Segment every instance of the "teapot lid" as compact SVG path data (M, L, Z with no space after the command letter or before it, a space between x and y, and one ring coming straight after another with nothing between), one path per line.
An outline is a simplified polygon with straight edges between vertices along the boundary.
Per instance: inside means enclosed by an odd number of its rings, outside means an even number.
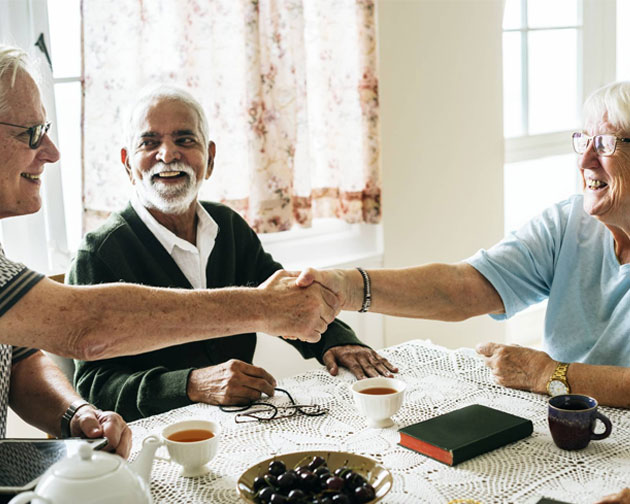
M87 443L82 443L79 447L78 454L60 461L53 466L52 471L53 475L64 478L79 480L96 478L115 471L120 466L122 459L114 455L103 453L94 453L93 448Z

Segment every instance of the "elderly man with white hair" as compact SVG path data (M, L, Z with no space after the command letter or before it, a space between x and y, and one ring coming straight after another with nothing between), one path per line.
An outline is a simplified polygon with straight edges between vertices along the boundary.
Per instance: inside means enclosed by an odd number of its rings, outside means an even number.
M149 351L176 344L259 330L275 335L286 335L316 342L337 313L338 302L335 296L318 285L314 290L295 287L295 279L285 272L278 272L258 287L236 287L202 290L165 289L122 284L81 287L58 284L6 257L0 248L0 437L4 437L7 404L28 422L55 436L80 435L90 437L106 436L112 449L125 456L130 452L131 432L117 413L100 411L80 398L61 372L38 348L68 357L98 359ZM37 85L26 67L26 54L17 48L0 44L0 219L35 212L41 207L40 188L45 165L58 161L59 152L47 134L50 127Z
M144 92L133 106L127 143L121 152L121 159L135 190L131 202L122 212L113 214L102 227L87 235L74 261L68 278L71 283L94 284L119 280L147 285L199 289L259 284L282 267L264 250L256 234L236 212L218 203L197 201L201 183L212 175L217 148L209 138L207 119L201 105L187 92L176 87L161 86ZM257 338L251 330L238 335L181 345L145 354L93 362L78 362L75 377L76 388L99 407L111 408L131 420L196 402L223 405L242 404L258 399L262 394L273 395L276 381L265 369L252 365ZM347 367L358 377L388 375L395 369L388 361L361 343L347 325L335 319L317 344L291 342L305 358L314 357L326 365L331 374L336 374L339 365Z

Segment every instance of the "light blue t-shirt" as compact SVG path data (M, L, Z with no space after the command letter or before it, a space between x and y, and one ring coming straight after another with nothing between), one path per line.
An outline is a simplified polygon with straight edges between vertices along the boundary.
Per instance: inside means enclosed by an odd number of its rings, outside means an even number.
M490 281L501 297L505 308L505 314L492 316L499 320L508 318L530 305L548 298L544 335L544 348L553 359L561 361L630 366L630 264L620 265L615 253L613 235L602 223L584 212L582 195L576 195L547 209L541 214L488 250L481 250L466 261Z

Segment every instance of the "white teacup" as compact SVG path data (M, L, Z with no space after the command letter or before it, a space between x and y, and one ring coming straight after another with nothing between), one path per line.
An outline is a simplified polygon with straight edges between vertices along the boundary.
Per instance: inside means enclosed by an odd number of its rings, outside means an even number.
M170 458L155 457L162 460L175 462L182 466L181 475L185 477L196 477L207 473L209 469L206 465L216 454L218 447L221 430L220 425L214 422L205 420L188 420L174 423L169 425L162 430L160 438L161 443L167 447Z
M402 405L406 383L398 379L381 377L374 377L361 380L356 382L350 386L355 402L360 412L366 417L367 421L368 427L380 428L391 427L394 423L390 417L396 413ZM388 388L390 392L383 390Z

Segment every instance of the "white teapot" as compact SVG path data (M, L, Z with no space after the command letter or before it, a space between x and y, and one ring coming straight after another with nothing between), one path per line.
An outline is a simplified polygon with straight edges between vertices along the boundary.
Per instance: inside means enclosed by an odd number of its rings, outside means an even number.
M81 444L77 454L59 461L53 465L43 474L34 491L25 492L15 496L8 504L25 504L31 502L38 504L88 504L92 503L105 504L153 504L150 492L150 475L155 451L161 444L157 437L146 438L142 449L133 463L129 463L119 456L95 450L87 443Z

